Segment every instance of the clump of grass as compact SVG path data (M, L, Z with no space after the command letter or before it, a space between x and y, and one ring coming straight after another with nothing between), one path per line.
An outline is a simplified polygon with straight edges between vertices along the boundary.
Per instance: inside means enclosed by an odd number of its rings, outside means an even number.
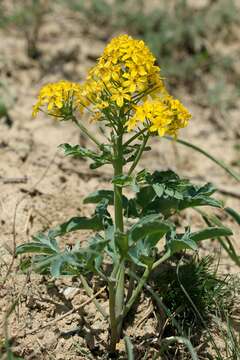
M201 259L193 257L194 258L183 258L181 263L172 265L163 270L155 280L157 285L162 289L162 299L165 305L169 308L171 312L175 314L175 318L182 324L182 330L187 333L191 329L192 333L196 332L196 330L202 328L203 324L195 309L196 308L206 322L210 321L209 315L213 313L216 309L216 303L220 301L220 300L225 302L224 307L230 307L229 292L230 292L227 280L219 278L216 274L216 269L214 269L213 258L208 256ZM195 308L191 305L194 304Z
M240 346L238 342L238 338L233 327L231 317L236 304L237 299L239 299L240 285L239 279L233 276L220 277L217 273L216 263L214 257L208 256L203 258L193 257L183 257L180 262L176 258L173 263L158 273L155 273L152 282L152 288L156 291L156 295L161 288L161 301L169 311L164 327L160 332L160 336L165 345L164 339L170 339L165 343L169 344L169 348L164 348L169 357L178 352L180 357L183 352L182 346L177 343L176 336L183 336L191 341L192 345L196 346L203 342L206 344L211 343L218 360L229 359L238 359L237 354L239 354ZM217 332L219 337L224 343L224 356L221 355L222 349L220 350L215 342L215 332ZM171 317L178 324L177 328L171 320ZM225 331L223 326L225 323ZM203 349L200 351L208 351Z

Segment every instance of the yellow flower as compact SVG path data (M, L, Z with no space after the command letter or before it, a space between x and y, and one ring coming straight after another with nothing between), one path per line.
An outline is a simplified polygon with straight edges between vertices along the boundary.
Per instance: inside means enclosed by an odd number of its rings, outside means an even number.
M32 114L34 118L40 110L46 110L48 114L52 116L61 118L66 120L71 117L72 113L77 106L80 110L80 103L81 85L63 80L56 83L51 83L46 85L42 87L39 94L37 103L33 106L33 110Z
M150 132L154 133L158 133L159 136L163 136L166 134L176 136L179 129L187 126L191 116L187 109L181 104L179 100L175 99L169 95L165 96L165 97L154 100L146 100L143 104L135 106L135 111L134 115L130 118L126 124L128 132L134 129L139 122L143 123L147 127Z
M87 96L95 105L96 99L96 89L91 88L91 83L94 82L98 85L98 97L110 102L112 100L116 102L117 106L122 107L125 99L130 101L138 95L143 96L145 92L150 92L153 90L164 91L164 86L160 76L160 68L155 65L155 58L143 41L134 39L127 35L120 35L119 37L113 38L104 50L103 54L99 59L97 64L89 72L85 85L88 90Z
M180 102L169 95L160 76L160 68L156 65L156 59L142 40L137 40L127 35L122 35L113 38L104 50L96 65L90 69L85 82L81 85L66 81L60 81L56 83L51 83L43 87L40 91L37 102L33 107L33 117L41 110L45 111L50 115L65 120L71 119L76 111L82 113L84 109L91 105L93 115L92 120L105 121L109 124L113 122L118 122L120 112L124 120L127 131L131 131L139 125L147 127L149 132L162 136L166 134L176 136L179 129L187 126L191 116L188 111ZM116 108L122 109L124 105L124 111L119 112ZM111 119L107 118L111 115Z
M110 91L112 91L111 99L116 102L117 106L121 108L122 107L124 103L124 99L128 100L129 101L131 100L131 96L129 94L127 89L124 89L120 87L117 89L114 88Z

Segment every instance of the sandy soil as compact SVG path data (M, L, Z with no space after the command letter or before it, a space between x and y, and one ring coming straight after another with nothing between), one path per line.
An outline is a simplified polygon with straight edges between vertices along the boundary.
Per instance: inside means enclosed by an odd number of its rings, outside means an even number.
M73 125L69 123L59 123L42 116L35 120L31 119L31 108L41 85L47 82L62 79L82 80L87 69L100 54L105 44L106 35L103 30L96 38L94 28L88 31L72 13L66 11L64 17L58 14L46 16L40 35L40 47L42 54L40 62L28 59L25 53L25 44L22 36L14 31L0 31L1 54L0 71L1 78L7 84L14 98L13 104L9 113L11 124L4 118L0 119L0 222L1 226L0 249L0 273L3 278L11 261L14 242L19 244L30 240L32 235L55 225L73 216L91 214L92 208L82 204L83 197L90 192L100 188L108 188L112 169L102 168L98 171L90 171L86 161L64 158L57 146L63 142L78 143L80 138ZM34 332L36 328L43 325L88 299L77 282L72 283L70 279L53 280L50 284L34 274L27 278L19 273L17 259L6 283L0 291L0 307L3 317L11 303L18 300L14 311L9 320L9 335L18 354L26 359L87 359L83 352L90 348L96 359L103 358L107 337L107 325L96 312L92 304L87 305L83 311L75 312L50 327ZM238 184L221 169L201 155L180 145L173 145L165 140L155 139L152 143L152 152L145 155L140 167L147 167L151 170L170 168L198 183L211 182L221 190L216 195L225 201L226 206L230 206L240 211L240 189ZM188 128L181 132L181 138L188 140L210 152L218 158L233 166L239 173L240 154L235 148L240 136L239 103L223 118L219 120L209 109L200 107L193 101L192 96L182 89L177 95L192 112L193 118ZM156 320L153 315L137 326L149 304L143 302L138 309L135 323L130 326L128 334L133 335L136 342L144 333L153 338L156 327ZM222 273L234 273L240 271L223 251L219 268ZM209 242L201 245L202 254L218 253L220 248L218 242ZM182 220L184 224L186 220L194 228L200 227L201 221L195 213L189 211ZM226 221L234 230L233 243L240 252L239 229L227 219ZM88 233L74 234L66 240L69 245L77 239L84 240ZM81 331L72 336L66 332L81 325ZM107 294L103 291L99 296L100 301L106 306ZM99 289L99 283L94 291Z

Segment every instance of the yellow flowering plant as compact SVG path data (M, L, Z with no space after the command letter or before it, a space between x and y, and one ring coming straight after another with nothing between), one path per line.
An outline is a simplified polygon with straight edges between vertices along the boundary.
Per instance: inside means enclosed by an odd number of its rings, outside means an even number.
M77 145L63 144L59 145L67 156L84 157L91 159L91 170L109 163L113 169L112 190L99 190L87 196L83 202L97 204L93 217L75 217L47 232L35 235L32 242L18 246L17 254L33 253L32 258L22 258L21 265L23 271L30 267L40 274L49 274L55 277L63 275L79 276L87 295L93 295L85 276L90 274L100 278L107 285L109 297L109 312L105 311L99 301L94 298L94 303L105 319L109 320L109 353L116 353L116 345L123 335L123 325L129 312L141 293L153 270L176 253L185 249L196 250L198 241L210 238L231 235L231 230L222 226L212 226L193 233L189 227L184 233L178 232L172 216L187 208L206 205L221 208L223 203L211 197L215 190L211 184L197 186L180 177L171 170L150 172L145 170L136 173L136 167L145 151L149 150L148 141L154 136L162 137L166 135L176 138L180 129L188 125L191 115L181 102L170 95L166 89L154 57L143 41L134 39L127 35L122 35L115 38L108 44L98 62L89 72L85 82L81 84L64 81L46 85L40 91L37 102L32 110L35 117L40 110L54 118L64 121L71 121L97 146L95 151ZM73 231L77 231L87 229L94 231L87 246L83 247L79 244L70 249L59 245L58 238ZM81 115L86 109L91 113L91 121L100 122L106 130L106 143L102 143L81 121ZM124 193L126 187L132 189L132 197L128 198ZM165 247L161 253L158 249L159 241L165 241ZM133 275L137 272L141 274L140 280L136 282ZM114 206L114 218L111 217L109 210L110 206Z

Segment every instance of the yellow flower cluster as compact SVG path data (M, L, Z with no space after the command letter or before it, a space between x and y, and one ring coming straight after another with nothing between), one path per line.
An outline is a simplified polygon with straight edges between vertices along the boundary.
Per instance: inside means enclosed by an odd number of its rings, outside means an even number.
M161 100L161 98L154 100L147 100L142 104L136 106L135 110L135 114L130 118L126 124L129 132L136 127L139 122L144 124L148 128L150 132L157 132L159 136L163 136L166 134L177 136L177 133L180 128L186 127L191 116L187 109L179 102L181 101L175 99L169 95L165 95Z
M83 106L82 101L85 101L85 105L87 105L86 101L81 97L81 85L63 80L56 83L50 83L42 87L38 96L38 102L34 105L32 114L34 118L41 109L43 112L46 105L47 109L47 113L52 116L61 118L66 119L70 116L72 116L73 111L76 109L80 110Z
M187 109L177 100L170 96L165 88L160 75L160 68L154 64L157 61L143 41L134 39L127 35L120 35L112 40L107 46L95 66L89 72L86 80L82 85L66 81L61 81L44 86L39 93L38 100L33 109L33 116L36 116L39 110L43 110L47 109L47 114L66 120L73 118L75 110L81 112L92 104L92 119L97 120L104 120L110 124L114 123L116 126L119 121L129 132L140 125L147 127L150 132L157 133L161 136L168 134L176 136L179 128L186 127L191 116Z
M138 96L163 90L164 86L160 76L160 68L155 65L156 60L150 51L146 46L143 41L134 39L127 35L121 35L115 38L108 44L98 62L89 72L85 87L87 97L95 104L96 108L100 109L110 106L113 101L119 108L123 107L124 103L128 104Z

